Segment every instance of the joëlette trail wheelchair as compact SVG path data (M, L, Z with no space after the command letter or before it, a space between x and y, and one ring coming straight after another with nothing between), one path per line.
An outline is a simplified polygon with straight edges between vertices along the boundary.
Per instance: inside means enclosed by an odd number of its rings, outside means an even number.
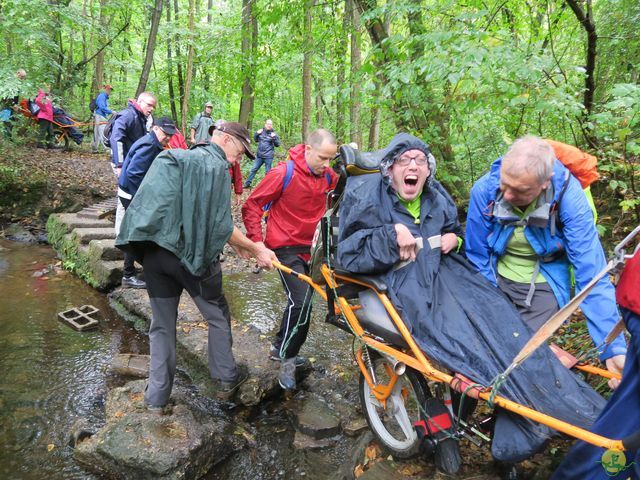
M315 248L311 276L303 275L275 262L275 267L306 282L327 302L328 310L326 321L353 335L359 346L355 352L355 359L360 370L359 393L362 410L373 433L382 446L396 457L404 459L422 455L433 455L437 467L446 473L453 474L461 467L459 441L463 436L478 446L484 441L490 441L490 430L470 416L479 400L487 401L492 406L502 408L552 428L559 432L608 450L636 450L640 445L640 431L624 439L610 439L593 433L500 396L489 386L479 385L461 375L439 367L422 352L386 294L387 286L377 278L349 273L335 264L339 202L348 176L364 175L377 172L380 159L376 153L360 152L343 145L338 156L335 169L340 172L340 181L328 198L327 212L319 224L321 240ZM621 377L597 367L579 362L569 353L552 345L554 352L565 366L608 378Z

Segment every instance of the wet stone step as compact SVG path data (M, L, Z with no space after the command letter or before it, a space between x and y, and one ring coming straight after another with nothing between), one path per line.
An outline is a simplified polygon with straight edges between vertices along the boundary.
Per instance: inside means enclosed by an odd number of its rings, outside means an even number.
M103 209L87 209L82 210L77 214L79 218L96 219L101 219L106 217L111 213L111 210Z
M296 429L300 432L317 440L324 439L335 436L341 432L341 422L332 409L331 409L321 400L315 396L311 396L296 402L292 411L294 416Z
M95 256L100 259L109 261L116 260L120 260L124 259L124 252L115 246L115 239L105 239L91 240L89 243L90 254Z
M113 239L115 238L115 232L113 227L111 226L105 228L75 228L73 232L79 241L80 243L87 244L92 240Z
M76 213L62 213L60 214L53 214L52 216L57 219L59 223L65 224L70 231L76 228L98 228L113 227L113 223L105 219L80 218Z

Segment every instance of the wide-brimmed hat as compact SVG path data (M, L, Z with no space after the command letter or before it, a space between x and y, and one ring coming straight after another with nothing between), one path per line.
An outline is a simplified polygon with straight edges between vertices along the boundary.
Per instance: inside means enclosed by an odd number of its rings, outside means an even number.
M239 123L235 122L226 122L219 126L211 125L209 129L210 136L216 129L224 133L226 133L234 137L240 141L245 150L245 154L251 159L255 159L255 154L251 151L250 134L246 127Z

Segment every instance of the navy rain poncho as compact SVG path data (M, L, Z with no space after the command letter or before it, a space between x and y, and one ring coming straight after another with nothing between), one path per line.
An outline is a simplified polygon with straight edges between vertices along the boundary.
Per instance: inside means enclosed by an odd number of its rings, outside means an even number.
M382 175L374 174L349 179L340 209L340 227L337 257L339 266L354 273L377 275L387 284L389 297L420 347L431 359L485 386L490 386L496 376L504 371L532 334L508 299L473 268L467 260L457 253L441 254L440 248L430 248L427 238L449 232L459 233L457 213L452 201L432 180L433 171L422 192L419 224L414 223L414 219L400 202L384 171L403 152L416 148L428 154L429 148L418 139L406 134L397 134L387 148L381 165ZM581 379L562 365L548 347L541 347L509 376L498 393L509 399L580 427L589 428L604 405L604 400ZM549 428L499 408L497 414L491 452L496 459L508 462L520 461L536 453L555 432ZM423 237L425 248L418 252L416 260L397 270L390 269L400 261L394 226L397 222L406 225L415 237Z

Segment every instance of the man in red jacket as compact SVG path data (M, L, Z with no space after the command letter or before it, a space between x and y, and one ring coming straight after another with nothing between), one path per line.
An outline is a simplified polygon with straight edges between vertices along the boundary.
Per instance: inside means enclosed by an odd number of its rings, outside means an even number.
M242 208L242 214L248 238L273 250L281 263L299 272L309 273L310 248L317 223L325 212L326 193L333 189L337 181L337 176L329 165L336 155L337 145L335 137L328 130L320 129L310 134L305 144L299 144L289 150L289 159L272 169L251 194ZM284 311L281 325L270 351L271 358L281 360L279 382L282 388L289 390L296 389L295 369L303 362L297 355L308 334L311 306L312 289L302 281L279 271L288 301ZM270 204L266 233L263 241L262 222L264 207Z

